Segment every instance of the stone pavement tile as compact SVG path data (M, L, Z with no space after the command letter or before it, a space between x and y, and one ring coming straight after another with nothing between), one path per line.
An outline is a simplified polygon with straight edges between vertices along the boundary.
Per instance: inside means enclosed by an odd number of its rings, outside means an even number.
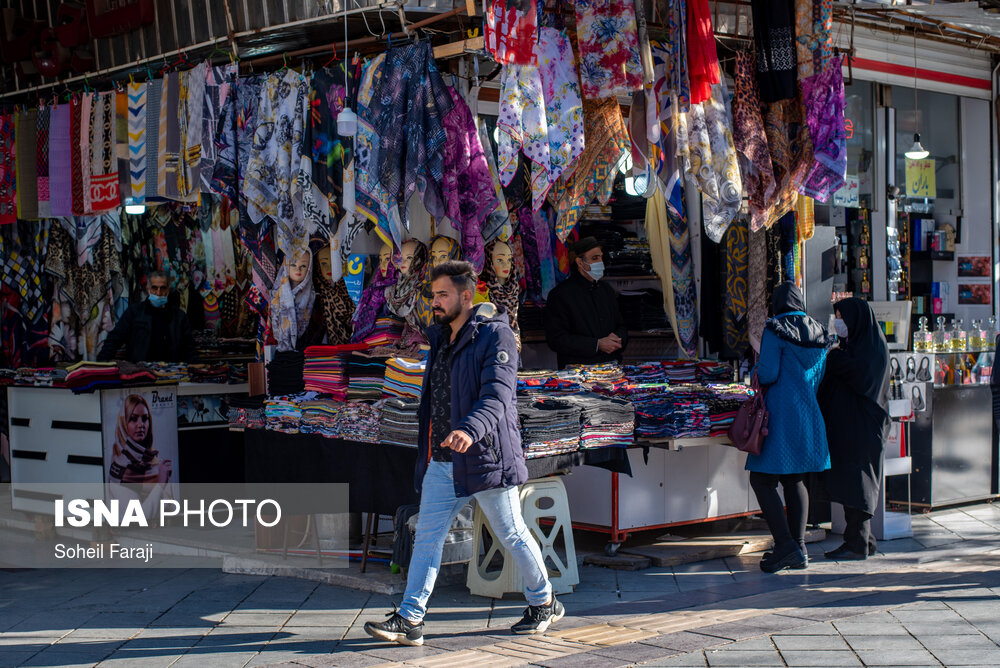
M291 652L296 652L301 656L332 653L340 642L336 639L297 636L293 637L272 639L261 651L266 652L276 651Z
M798 668L826 666L861 666L862 664L850 650L837 651L833 650L790 650L780 652L787 666Z
M223 613L218 613L207 618L197 614L189 613L176 614L169 610L166 614L152 621L149 626L154 627L213 627L226 615Z
M12 646L27 645L37 646L41 649L55 642L68 633L51 634L51 632L22 632L20 633L6 633L0 634L0 651L7 649Z
M803 635L773 635L772 639L776 647L781 651L806 650L847 650L849 648L842 637L834 635L817 635L813 636Z
M315 611L298 611L291 615L284 623L286 626L301 627L311 626L322 627L330 627L349 626L358 621L359 616L357 611L331 613ZM383 615L379 620L385 619ZM370 618L374 619L374 615Z
M691 668L704 668L708 665L701 651L650 661L642 664L644 667L655 668L680 667Z
M632 662L624 659L606 656L604 656L591 652L592 653L577 654L556 658L537 661L532 665L541 666L545 668L617 668L630 665Z
M823 606L807 607L782 613L784 615L817 621L832 621L860 615L866 611L868 607L861 605L831 605L829 606Z
M710 667L721 666L749 667L754 666L783 667L784 663L776 650L735 650L722 649L718 650L708 650L704 653Z
M852 620L848 621L840 621L834 624L838 632L844 635L872 635L876 636L899 635L910 635L905 627L900 623L858 622Z
M84 628L73 630L67 637L75 639L128 639L142 631L144 627L118 628L114 627L92 628Z
M222 624L230 626L269 626L280 627L287 623L292 614L291 612L241 612L237 611L229 614L223 619Z
M25 651L7 651L3 648L0 648L0 666L19 666L26 662L39 652L33 650Z
M673 653L681 653L674 650L669 650L665 648L641 643L631 643L612 647L605 647L583 655L588 656L595 654L625 661L628 663L638 663L667 657Z
M180 654L174 655L138 656L129 653L117 652L98 664L98 668L167 668L173 663L180 658Z
M100 649L89 651L82 650L75 652L69 652L55 651L50 648L36 654L22 665L29 666L51 666L82 665L95 665L105 658L112 654L113 650Z
M889 611L892 616L903 622L959 622L963 621L962 617L956 612L950 609L937 609L931 610L923 609L911 610L904 608Z
M50 612L36 613L5 630L6 633L41 632L45 635L62 635L77 628L93 615L80 616L79 614Z
M70 636L66 636L50 646L47 651L66 653L74 653L78 652L84 654L98 653L102 651L109 654L117 649L127 641L123 639L100 639L88 638L72 640Z
M1000 666L1000 648L974 649L942 649L932 650L932 653L939 661L947 666L964 665Z
M179 658L170 668L241 668L256 656L256 652L228 652L208 653L193 651Z
M324 640L339 641L347 631L349 627L345 626L332 626L328 627L312 626L304 626L298 627L287 624L276 633L271 642L284 639L305 638L312 640Z
M193 649L199 651L254 651L258 651L276 635L277 629L270 627L220 627L214 629L205 636L201 640Z
M863 661L865 666L894 666L898 665L919 666L939 666L940 664L931 654L925 650L862 649L856 651L859 658Z
M803 619L806 623L805 625L791 628L781 631L780 635L839 635L839 632L832 622L813 623Z
M643 639L642 643L685 652L706 648L729 643L717 637L688 631L682 631Z
M770 637L766 636L739 641L725 646L726 650L774 650L775 646Z
M993 649L998 647L997 643L992 640L988 637L983 635L945 635L939 636L929 635L919 637L919 642L925 647L933 652L937 650L952 649Z
M911 636L907 635L888 635L884 636L862 635L853 635L843 637L850 645L854 650L875 650L879 649L894 650L920 650L924 648L919 641ZM954 636L957 637L971 637L969 636Z
M296 652L261 652L252 658L245 666L248 668L254 668L266 666L269 668L278 668L283 665L289 668L297 668L296 660L303 655Z
M366 655L382 659L387 662L399 662L415 660L443 654L445 650L427 645L416 647L385 643L383 643L377 647L364 652Z
M740 621L725 623L696 628L696 632L734 640L740 640L773 633L781 632L790 629L808 625L809 621L804 619L772 614L763 614Z
M326 668L332 666L339 668L361 668L386 663L384 659L377 658L356 652L337 651L330 654L311 656L295 659L295 663L314 668Z
M975 626L963 620L958 621L932 622L905 622L904 625L908 632L915 636L944 635L978 635L979 632Z

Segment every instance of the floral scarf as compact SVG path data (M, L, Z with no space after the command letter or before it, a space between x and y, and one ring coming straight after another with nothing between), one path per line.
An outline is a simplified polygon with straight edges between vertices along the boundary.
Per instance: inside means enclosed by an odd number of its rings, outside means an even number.
M844 114L846 101L840 57L832 60L829 66L815 75L801 80L802 95L805 107L810 136L813 146L815 163L799 191L821 202L826 202L831 194L845 185L847 165L847 142L844 124Z
M49 178L49 133L51 108L42 106L38 109L37 122L37 130L36 153L37 158L36 173L36 182L38 201L38 216L43 219L51 217Z
M513 233L506 199L502 188L494 155L493 147L485 121L480 118L478 129L481 146L490 148L485 153L486 159L498 204L483 223L482 232L483 239L488 242L496 238L509 238Z
M751 231L757 231L768 222L768 207L776 187L774 173L761 111L761 106L754 67L754 55L750 52L739 52L736 56L735 86L741 92L735 96L733 102L733 134L734 144L739 154L742 177L748 194L751 217Z
M516 64L520 65L531 64L533 60L533 47L536 41L538 14L537 0L494 0L487 3L485 26L485 42L487 51L491 54L496 62L505 65Z
M272 294L270 305L270 319L272 335L277 343L277 351L291 351L296 349L299 337L307 330L315 300L315 293L311 268L307 272L302 282L293 287L288 274L286 263L282 263L277 279L277 287ZM312 264L312 253L307 254Z
M540 30L539 41L535 48L543 94L549 150L548 181L553 185L569 169L584 151L585 143L583 109L580 93L579 78L571 43L565 31L547 27ZM532 206L536 211L540 208L542 201L537 199Z
M627 94L643 86L643 70L640 58L634 0L578 0L575 5L578 47L580 55L580 75L583 97L589 99L598 99Z
M368 336L374 328L377 319L386 304L386 295L390 288L395 285L398 278L398 270L394 263L390 261L384 274L377 266L369 284L364 290L353 315L353 334L350 342L359 342Z
M798 196L798 190L804 181L813 165L813 151L805 116L804 106L798 98L767 105L765 113L765 128L775 176L776 188L766 225L770 227L794 207Z

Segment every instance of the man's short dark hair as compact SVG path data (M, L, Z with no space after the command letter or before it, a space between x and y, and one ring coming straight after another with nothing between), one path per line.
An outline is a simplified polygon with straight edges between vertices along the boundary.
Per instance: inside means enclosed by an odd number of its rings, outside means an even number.
M450 278L453 284L460 293L467 290L475 292L478 280L474 267L470 262L457 260L450 260L442 263L431 270L431 280L432 282L440 278L446 277Z
M169 275L167 272L160 270L155 270L150 272L147 276L147 281L150 281L155 278L161 278L169 282Z

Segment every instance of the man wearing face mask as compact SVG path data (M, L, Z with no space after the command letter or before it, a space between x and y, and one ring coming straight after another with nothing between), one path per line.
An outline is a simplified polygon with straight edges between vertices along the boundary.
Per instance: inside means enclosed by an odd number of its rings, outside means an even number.
M548 296L545 316L547 344L556 352L560 369L571 364L597 364L621 360L623 350L627 344L627 329L620 311L617 294L611 286L600 281L604 274L603 251L595 237L585 237L571 246L571 273L569 278L554 288Z
M125 358L132 362L193 362L196 358L195 343L187 316L177 305L169 303L168 275L161 271L153 271L147 278L148 299L132 305L123 315L107 338L98 356L98 361L109 361L113 359L121 347L125 345Z

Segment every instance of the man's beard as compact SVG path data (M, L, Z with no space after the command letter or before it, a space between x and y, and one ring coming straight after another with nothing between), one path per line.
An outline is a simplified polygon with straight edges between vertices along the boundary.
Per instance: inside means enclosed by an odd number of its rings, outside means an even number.
M461 313L461 305L459 305L452 311L448 312L444 311L445 312L434 311L434 316L435 322L441 325L447 325L454 321Z

